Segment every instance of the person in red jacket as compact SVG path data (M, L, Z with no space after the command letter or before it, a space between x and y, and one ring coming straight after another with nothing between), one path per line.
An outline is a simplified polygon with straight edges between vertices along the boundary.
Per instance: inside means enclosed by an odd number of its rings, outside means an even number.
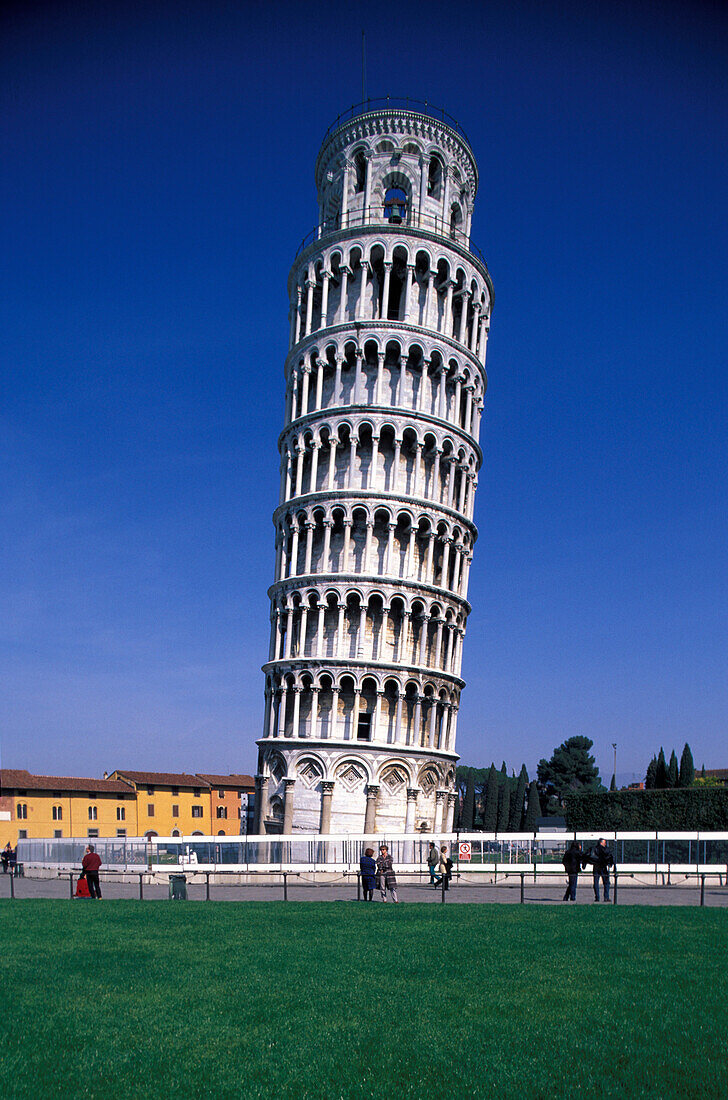
M86 849L86 853L83 858L82 862L82 866L88 886L91 898L100 900L102 896L100 890L99 871L102 861L96 852L93 844L89 844Z

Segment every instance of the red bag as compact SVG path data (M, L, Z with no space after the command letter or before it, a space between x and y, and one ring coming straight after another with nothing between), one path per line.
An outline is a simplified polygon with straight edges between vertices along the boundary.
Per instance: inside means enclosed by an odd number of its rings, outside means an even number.
M90 898L91 896L86 879L84 877L78 879L76 888L75 897L80 898Z

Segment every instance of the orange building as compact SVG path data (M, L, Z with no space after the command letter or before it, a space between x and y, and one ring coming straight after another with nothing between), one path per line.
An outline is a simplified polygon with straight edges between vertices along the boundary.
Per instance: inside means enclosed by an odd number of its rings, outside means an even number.
M35 775L24 769L1 769L0 774L0 847L9 842L14 847L19 839L75 837L121 837L138 835L136 796L130 785L117 779L102 779Z
M252 802L255 784L252 776L243 774L220 775L200 773L200 778L205 780L211 788L211 810L212 832L218 835L226 835L230 836L249 831L248 824L249 816L252 816ZM241 829L241 819L244 825Z

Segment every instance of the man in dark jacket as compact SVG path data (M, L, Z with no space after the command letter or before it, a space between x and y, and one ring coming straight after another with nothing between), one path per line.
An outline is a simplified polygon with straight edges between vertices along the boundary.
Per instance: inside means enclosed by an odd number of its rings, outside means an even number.
M610 869L614 864L614 858L606 843L605 838L600 838L597 844L588 852L588 859L592 866L595 901L600 902L600 894L599 885L601 880L604 887L604 902L610 902Z
M568 879L567 888L563 900L566 901L576 901L576 891L579 871L586 866L584 855L581 845L578 841L574 840L564 855L562 861L566 871Z
M86 849L86 853L83 858L82 865L91 898L100 900L102 896L100 890L99 871L102 861L96 852L93 844L89 844Z

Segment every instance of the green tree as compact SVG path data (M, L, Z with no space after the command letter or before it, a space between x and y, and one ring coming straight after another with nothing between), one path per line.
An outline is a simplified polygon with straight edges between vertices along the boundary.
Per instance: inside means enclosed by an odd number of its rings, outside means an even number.
M507 779L506 782L500 789L497 828L497 832L508 832L510 816L511 790L509 781Z
M658 756L655 777L655 789L666 789L668 785L667 765L666 764L664 750L661 746Z
M685 743L682 753L680 763L678 784L680 788L687 788L691 787L695 779L695 769L692 754L689 745Z
M525 807L525 797L528 786L528 774L524 763L521 768L514 793L511 799L511 810L508 831L517 832L521 829Z
M673 789L678 788L679 776L678 763L675 751L673 748L668 767L668 788Z
M538 819L542 816L537 780L532 780L529 786L528 793L528 803L524 818L523 827L523 832L536 833Z
M546 804L546 814L559 813L563 807L566 794L581 789L591 791L603 789L594 757L590 753L593 743L587 736L577 735L568 739L555 749L550 760L543 759L539 762L537 771L539 791Z
M497 826L499 791L498 773L493 763L489 769L486 787L485 808L483 827L485 832L495 832Z
M617 789L616 780L616 776L613 772L610 783L610 788L609 786L610 791L616 791Z
M474 776L471 769L467 777L465 794L461 812L461 830L465 832L472 832L474 821L475 783Z
M645 789L649 790L654 789L656 785L657 763L657 758L654 754L647 768L645 779Z

